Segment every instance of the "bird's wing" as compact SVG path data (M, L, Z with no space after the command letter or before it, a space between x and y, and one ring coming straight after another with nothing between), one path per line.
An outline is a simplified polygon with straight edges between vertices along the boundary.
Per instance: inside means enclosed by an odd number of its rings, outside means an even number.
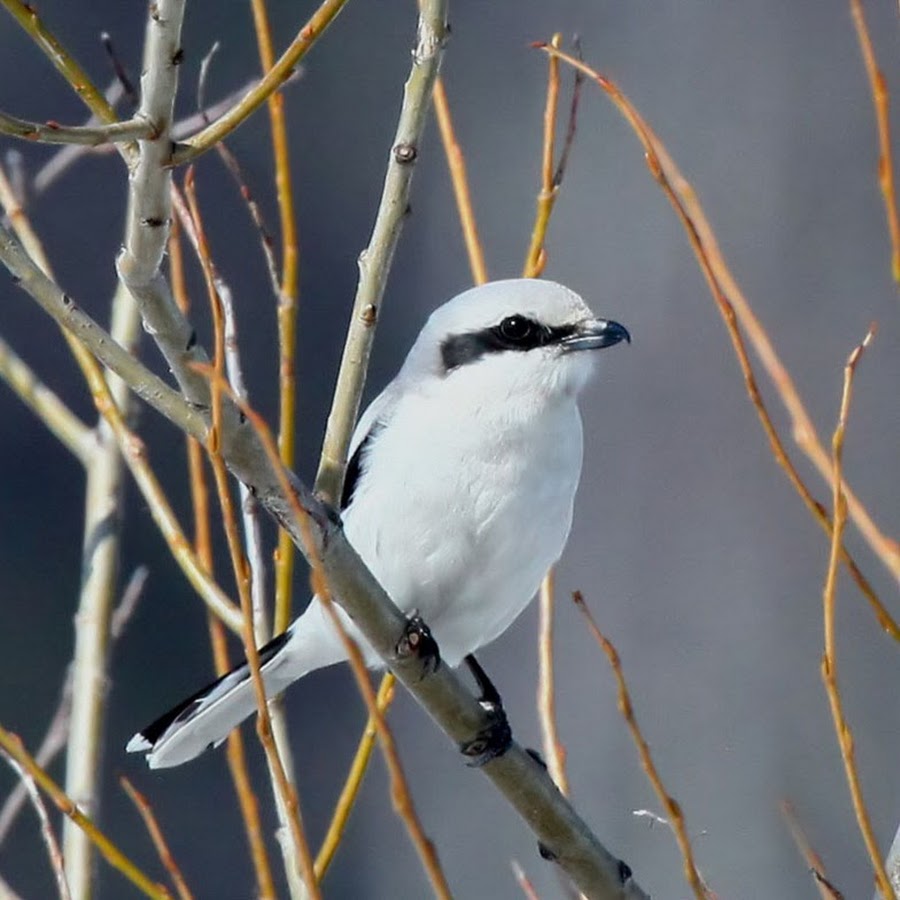
M391 417L402 390L395 381L388 385L367 408L359 420L353 434L349 449L349 459L341 499L341 510L345 510L352 500L354 490L363 471L364 458L378 432L384 427Z

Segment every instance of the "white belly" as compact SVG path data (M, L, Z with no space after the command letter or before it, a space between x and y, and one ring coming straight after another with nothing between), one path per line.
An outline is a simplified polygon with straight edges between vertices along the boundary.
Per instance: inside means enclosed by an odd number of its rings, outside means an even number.
M476 440L472 421L458 421L445 414L423 422L423 409L411 404L399 413L416 417L416 429L429 438L414 449L392 438L411 431L393 424L376 440L368 465L392 468L398 477L385 479L358 492L344 522L347 536L397 605L406 612L418 610L432 628L443 658L451 666L501 634L530 602L548 568L559 558L568 535L582 456L581 422L574 399L570 398L543 414L538 422L521 422L490 430L498 435L497 442L484 442L482 427Z

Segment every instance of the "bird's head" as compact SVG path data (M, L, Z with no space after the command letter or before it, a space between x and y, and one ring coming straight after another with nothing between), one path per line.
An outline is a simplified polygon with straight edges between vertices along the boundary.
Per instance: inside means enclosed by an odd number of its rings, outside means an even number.
M594 351L631 339L627 330L616 322L596 317L578 294L557 283L535 279L515 279L490 282L463 292L437 309L428 319L406 361L403 374L410 378L436 377L475 390L492 391L501 398L522 394L546 398L576 394L584 386L593 368Z

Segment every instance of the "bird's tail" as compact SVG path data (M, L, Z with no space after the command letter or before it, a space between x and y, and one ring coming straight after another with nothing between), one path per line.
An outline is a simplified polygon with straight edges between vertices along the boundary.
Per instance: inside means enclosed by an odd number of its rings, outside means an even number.
M183 701L131 738L126 747L127 752L144 752L150 768L164 768L176 766L193 759L209 747L218 745L224 741L229 732L255 711L256 703L249 665L244 662L200 691ZM268 698L281 691L297 677L297 673L287 673L285 648L293 632L289 630L273 639L259 650L260 666Z

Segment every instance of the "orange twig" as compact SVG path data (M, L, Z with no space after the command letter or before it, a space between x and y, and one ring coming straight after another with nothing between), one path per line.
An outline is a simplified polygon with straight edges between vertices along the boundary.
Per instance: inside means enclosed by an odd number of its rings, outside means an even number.
M261 900L275 899L276 890L262 828L258 799L253 789L247 768L244 740L239 730L235 730L227 737L226 760L239 805L257 884L257 892ZM209 573L213 573L213 559L209 509L209 494L203 466L203 455L201 446L194 438L187 437L189 478L195 530L194 541L196 554ZM174 298L182 311L187 312L189 301L184 274L184 264L179 235L179 219L175 216L169 243L170 275ZM216 675L223 675L230 667L227 645L224 629L219 620L210 614L207 619Z
M665 810L683 858L684 877L698 900L710 900L711 895L697 869L682 809L675 799L667 792L653 760L649 746L642 733L636 719L617 650L596 624L580 592L576 591L572 598L583 614L590 631L608 659L617 682L619 710L625 720L637 749L642 766L661 804Z
M313 572L313 586L340 637L345 649L359 689L368 709L378 735L391 780L391 796L393 807L405 825L431 883L435 895L443 900L450 900L451 894L434 846L425 833L417 814L392 733L379 709L375 693L372 687L361 651L355 641L348 634L334 606L325 580L319 573Z
M220 380L219 390L237 405L255 431L278 479L283 494L289 501L295 515L303 528L303 537L311 562L311 579L313 591L323 600L324 607L331 614L347 650L349 661L370 714L374 717L392 780L392 799L399 814L407 826L436 894L441 897L450 897L444 876L431 843L424 834L416 816L411 795L408 790L390 730L379 712L374 691L369 681L364 662L356 644L346 633L330 602L330 592L309 533L307 515L298 502L279 457L277 446L264 420L248 403L234 393L222 375L209 366L195 366L210 378ZM248 654L251 670L258 669L258 655L254 647L255 662Z
M346 780L336 804L333 816L315 861L316 876L321 881L332 861L342 838L369 763L377 734L375 718L370 715L362 735ZM376 698L379 711L383 716L393 699L395 679L392 673L388 672L382 678Z
M524 277L538 277L545 267L546 257L544 246L548 224L559 188L554 182L555 135L559 93L559 60L551 55L549 61L547 92L543 124L543 142L541 187L537 197L537 212L523 273ZM551 40L551 47L558 49L561 42L561 35L556 33Z
M14 759L5 749L0 748L0 756L6 760L16 775L39 820L41 834L48 856L60 900L71 900L71 893L64 866L63 855L45 804L35 781L19 762ZM5 896L3 887L0 883L0 896Z
M147 798L137 790L126 776L120 776L119 780L120 784L137 809L141 817L162 864L169 874L178 895L183 900L192 900L193 897L173 856Z
M558 58L551 54L549 60L548 83L543 122L541 185L537 198L536 214L522 277L540 277L546 265L546 250L544 246L551 216L564 178L569 155L575 135L581 84L583 77L580 71L576 70L575 79L563 150L556 162L555 137L558 113L560 84ZM561 36L558 32L553 37L549 46L558 51L561 43Z
M488 276L483 249L478 233L468 180L464 155L455 133L443 79L439 75L436 80L433 95L433 102L450 175L473 280L475 284L483 284L488 280Z
M889 97L884 76L877 63L872 42L860 0L850 0L850 9L870 86L875 113L879 148L878 179L885 205L891 248L892 274L895 282L900 286L900 225L895 188L889 112Z
M822 900L844 900L843 895L831 883L825 875L824 865L822 859L810 845L802 828L798 821L792 804L784 799L780 805L781 811L797 848L806 862L813 877L819 893Z
M821 672L829 702L856 818L874 871L877 889L885 900L896 900L896 895L886 872L863 798L855 758L854 739L843 709L843 702L838 688L835 631L836 586L841 536L846 522L846 505L843 492L842 465L843 447L852 392L852 383L857 363L874 336L874 331L871 327L862 343L850 354L844 370L844 380L838 422L832 440L832 457L834 476L834 528L823 596L824 650Z
M82 829L106 861L122 874L147 896L156 900L171 900L171 894L164 886L151 880L106 837L36 762L25 749L19 737L0 727L0 746L25 769L42 790L47 794L61 812Z
M267 100L270 121L282 242L282 269L277 311L279 343L279 448L282 461L289 468L293 465L295 453L296 407L295 367L299 256L289 151L283 93L275 92ZM295 548L286 532L280 529L275 564L276 593L275 598L274 633L279 634L289 626L291 617L291 588L295 556ZM264 72L270 71L276 63L265 0L251 0L261 64Z
M320 894L314 873L313 860L303 828L296 790L287 777L274 740L264 684L260 670L260 660L254 632L252 601L249 588L250 575L247 561L244 555L229 487L228 475L219 449L223 394L233 395L225 378L224 335L224 321L221 302L216 290L208 251L193 188L193 172L189 171L186 181L186 192L201 251L200 255L213 315L214 333L214 360L210 376L212 423L207 446L222 510L227 542L237 584L243 618L243 644L253 682L258 711L257 732L271 770L275 788L286 811L291 835L308 891L313 898L319 898Z
M812 496L789 459L760 396L736 321L740 321L793 421L794 438L829 484L833 485L831 462L818 437L793 383L764 330L727 267L705 214L690 185L683 177L657 136L615 84L579 60L544 43L536 46L581 70L604 90L632 127L646 152L648 167L672 204L684 226L727 328L739 360L750 397L770 441L776 459L785 469L791 482L816 520L830 537L832 524L825 510ZM875 552L888 568L900 579L900 547L880 531L863 506L844 484L844 490L851 516ZM842 547L841 559L875 611L880 625L896 640L900 640L900 629L848 553Z

